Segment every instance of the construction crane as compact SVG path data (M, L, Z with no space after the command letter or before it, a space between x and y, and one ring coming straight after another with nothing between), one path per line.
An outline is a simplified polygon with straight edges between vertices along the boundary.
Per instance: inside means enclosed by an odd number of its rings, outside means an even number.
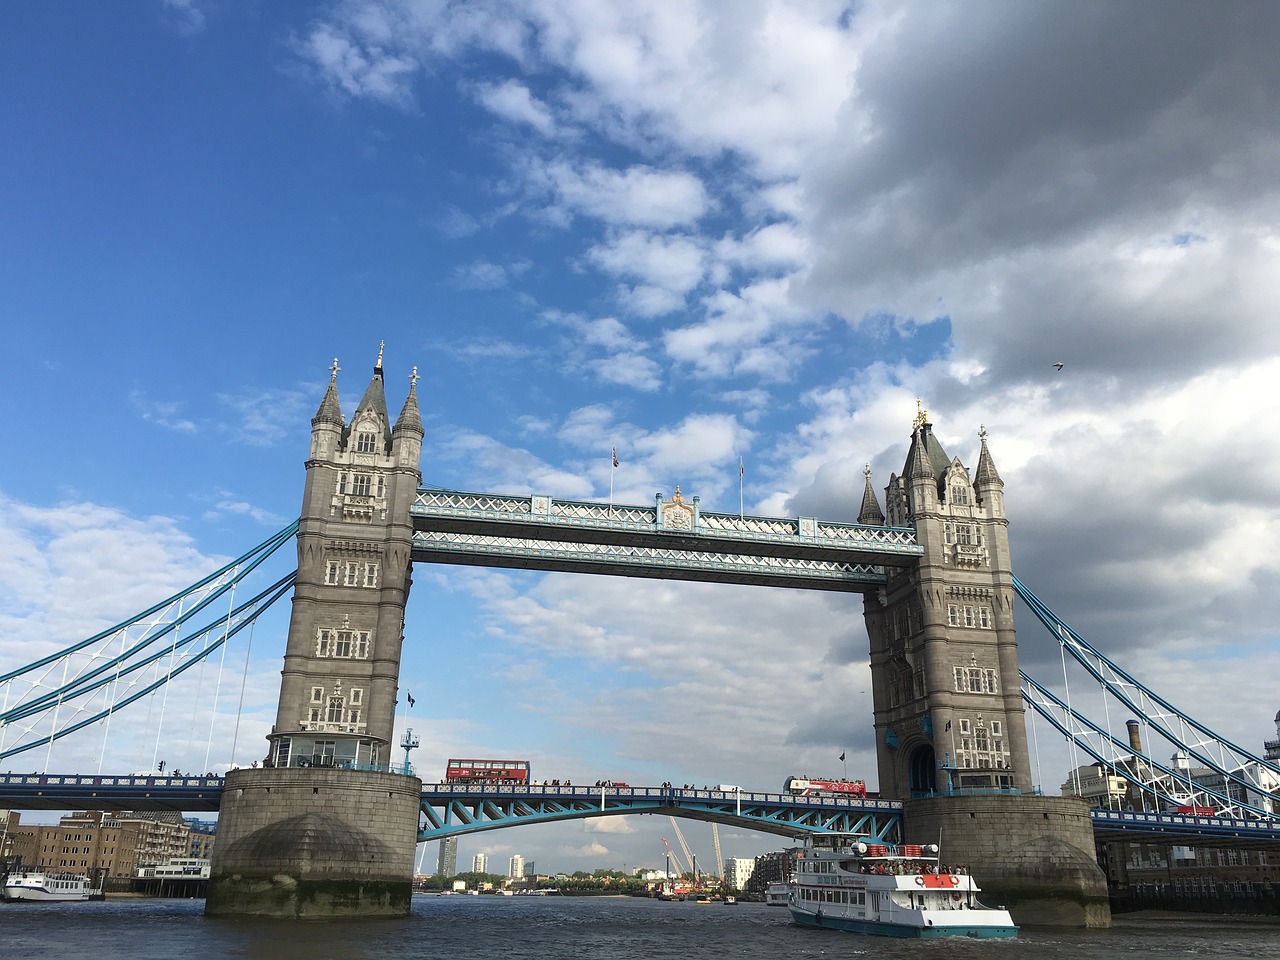
M712 830L716 868L716 874L723 883L724 878L723 867L723 860L717 822L712 822L711 826Z
M684 871L683 867L678 857L670 845L666 838L662 838L662 842L666 850L667 855L674 864L677 872L676 876L680 876Z
M691 851L675 817L668 817L671 823L680 845L686 857L691 864L691 871L693 874L693 881L696 885L698 881L696 867L696 857Z

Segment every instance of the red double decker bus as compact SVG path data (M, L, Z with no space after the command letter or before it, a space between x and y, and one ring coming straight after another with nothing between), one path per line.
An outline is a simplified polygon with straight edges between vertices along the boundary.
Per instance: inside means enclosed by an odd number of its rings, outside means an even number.
M445 783L481 783L528 784L530 779L530 763L525 760L462 759L448 759L445 777Z
M868 795L864 780L826 779L799 777L789 777L784 784L784 790L789 793L802 796L841 795L848 795L864 798Z

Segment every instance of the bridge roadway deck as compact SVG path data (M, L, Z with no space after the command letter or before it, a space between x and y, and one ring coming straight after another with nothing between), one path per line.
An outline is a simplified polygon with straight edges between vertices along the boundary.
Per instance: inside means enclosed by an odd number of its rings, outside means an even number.
M901 803L879 800L853 801L842 798L800 798L783 794L648 787L610 788L555 786L508 787L423 784L423 839L536 822L602 815L657 814L737 824L755 830L793 836L809 832L846 828L866 816L863 826L889 838L901 812ZM83 810L128 811L217 812L222 792L222 777L23 774L0 774L0 809L52 811ZM1280 820L1257 820L1177 814L1094 810L1092 816L1097 839L1168 841L1188 845L1276 849L1280 842Z
M538 495L523 497L421 488L410 510L414 529L413 558L418 561L611 574L624 576L739 583L851 592L860 592L885 582L885 567L910 565L923 553L912 529L826 522L810 518L770 518L702 511L696 500L643 507L555 499Z

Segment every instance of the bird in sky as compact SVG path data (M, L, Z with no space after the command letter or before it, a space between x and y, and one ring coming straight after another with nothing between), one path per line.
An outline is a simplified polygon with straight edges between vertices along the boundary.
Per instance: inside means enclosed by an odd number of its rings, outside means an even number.
M1057 363L1052 364L1057 371L1061 371L1064 367L1064 363L1060 362L1055 362Z

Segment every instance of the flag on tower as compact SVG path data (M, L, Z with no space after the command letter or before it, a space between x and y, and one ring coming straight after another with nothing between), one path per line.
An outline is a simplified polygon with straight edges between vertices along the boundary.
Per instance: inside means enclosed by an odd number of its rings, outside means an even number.
M948 720L945 725L944 732L950 731L952 726L952 721Z
M844 753L843 750L839 758L841 762L845 761L846 757L845 751Z
M745 466L742 457L740 457L740 480L744 477L745 470Z
M407 693L407 699L409 707L413 707L415 704L415 700L410 693Z
M616 451L616 447L612 447L612 464L615 469L620 466Z

